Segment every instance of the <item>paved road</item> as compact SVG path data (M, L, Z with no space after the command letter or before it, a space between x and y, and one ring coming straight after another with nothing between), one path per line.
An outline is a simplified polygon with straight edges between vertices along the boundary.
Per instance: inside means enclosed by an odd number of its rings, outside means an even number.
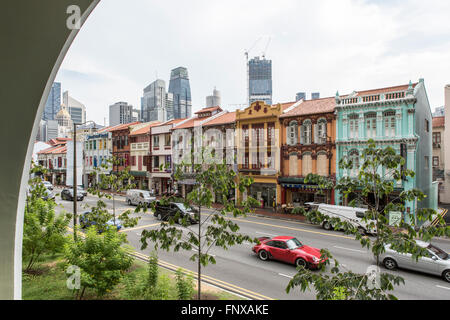
M295 267L290 265L274 261L262 262L251 250L252 244L242 244L226 251L218 248L213 248L210 253L214 255L217 261L217 265L211 265L203 269L204 274L217 280L225 282L227 287L265 299L314 299L314 292L301 292L297 289L289 294L284 291L290 279L296 272ZM254 237L284 235L295 236L305 244L320 248L327 248L341 264L355 272L365 273L366 269L375 262L372 256L367 250L361 248L360 244L351 237L336 231L326 231L319 227L308 223L296 222L253 216L249 216L245 218L233 219L240 227L240 232ZM450 299L450 284L438 277L404 270L394 271L404 278L406 284L396 288L394 294L400 299ZM122 231L127 233L130 244L139 252L149 255L153 248L151 244L146 250L140 251L140 237L142 230L158 228L159 224L158 220L150 214L138 213L141 218L137 227ZM196 252L182 251L175 253L163 251L158 251L159 260L194 271L197 265L188 259ZM135 209L126 204L123 197L119 196L116 200L116 209L119 213L127 209ZM439 239L432 242L450 253L450 240ZM57 202L61 205L58 210L72 211L72 202L64 201L57 197ZM79 204L80 213L86 204L93 205L97 202L97 197L89 196ZM112 200L106 200L108 207L112 209Z

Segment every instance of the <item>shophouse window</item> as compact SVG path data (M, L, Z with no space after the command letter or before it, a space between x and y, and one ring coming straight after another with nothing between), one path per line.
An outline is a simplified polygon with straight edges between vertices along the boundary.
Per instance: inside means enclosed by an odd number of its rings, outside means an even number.
M305 120L302 125L302 144L311 144L311 132L312 124L310 120Z
M327 139L327 122L325 119L321 119L318 121L317 128L317 143L322 144L326 143Z
M395 111L388 111L384 113L384 120L385 136L388 137L395 137L396 135L396 126Z
M439 167L439 157L437 156L433 156L433 167Z
M349 138L358 138L359 134L358 132L359 128L359 116L356 114L354 114L349 117Z
M292 121L289 123L287 137L288 135L288 143L289 145L293 145L297 144L298 138L298 125L297 121Z
M370 113L365 116L366 129L366 136L368 139L377 137L376 136L376 113Z
M356 150L352 150L349 154L349 159L352 163L352 167L350 171L350 175L351 177L355 177L358 175L359 171L359 152Z

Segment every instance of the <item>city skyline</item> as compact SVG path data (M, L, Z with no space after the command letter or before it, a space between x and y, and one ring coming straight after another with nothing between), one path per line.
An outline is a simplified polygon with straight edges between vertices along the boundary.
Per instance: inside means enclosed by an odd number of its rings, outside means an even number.
M273 61L273 103L294 101L297 91L320 92L322 97L334 96L337 90L343 94L364 88L403 83L420 78L425 78L432 111L444 104L443 88L449 81L445 75L450 73L450 28L443 17L450 9L450 4L441 2L423 3L413 0L407 2L357 1L346 0L337 4L331 1L309 4L286 1L282 5L274 7L263 1L257 6L250 2L205 3L198 0L188 4L176 1L170 4L152 3L131 3L125 7L118 1L101 2L75 40L64 61L56 79L77 96L87 107L87 118L102 123L108 112L108 106L118 101L124 101L139 107L143 88L156 78L170 79L170 70L181 65L188 68L192 95L192 114L204 107L205 96L209 95L213 86L220 88L222 93L222 108L231 111L246 103L246 64L244 54L260 36L272 37L265 57ZM150 37L152 26L165 25L165 30L150 43L135 40ZM260 41L249 53L249 59L263 54L265 41ZM140 15L147 16L148 28L137 27ZM124 51L113 50L118 41L132 49ZM127 23L116 25L111 16L122 16ZM172 39L156 50L154 44L168 38ZM183 15L174 14L173 6L179 7ZM297 12L309 12L307 16L298 19ZM407 7L409 19L400 19ZM133 11L138 17L131 18L127 11ZM225 22L234 21L232 26ZM202 19L197 19L201 11Z

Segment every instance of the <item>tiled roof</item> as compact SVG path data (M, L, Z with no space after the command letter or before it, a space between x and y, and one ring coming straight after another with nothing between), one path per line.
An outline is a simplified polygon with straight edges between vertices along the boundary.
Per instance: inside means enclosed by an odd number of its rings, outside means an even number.
M134 136L143 134L148 133L151 127L157 126L161 124L160 122L151 122L141 127L136 130L132 130L130 133L130 136Z
M200 123L209 118L211 117L206 117L204 118L192 118L189 120L175 127L174 129L181 129L192 128L192 127L200 125Z
M54 138L56 139L52 139L47 142L49 144L53 146L66 144L67 142L68 141L72 139L70 138Z
M219 106L215 106L215 107L204 108L194 113L197 114L205 112L211 112L217 110L222 111L222 110Z
M64 144L64 146L60 146L52 147L45 149L37 153L40 154L54 154L65 153L67 152L67 148Z
M296 101L292 102L280 103L282 108L282 111L286 110L288 108L297 102ZM273 105L273 106L277 106L275 105L277 104Z
M220 116L205 123L204 126L210 126L224 124L230 123L234 123L236 120L236 112L234 111L232 112L228 112Z
M434 117L432 118L432 122L433 128L436 127L444 127L445 125L445 116L440 116L438 117Z
M288 112L280 116L280 118L284 118L288 117L306 115L322 113L329 113L334 111L335 105L335 97L327 97L329 98L324 98L309 100L305 100L296 107Z
M110 130L111 132L121 130L126 129L131 126L134 125L142 123L139 121L136 122L123 124L120 124L114 127Z
M405 84L407 85L403 85L388 87L375 89L359 91L356 91L356 96L360 96L375 95L385 93L404 91L408 89L409 85L410 84ZM413 83L412 85L413 89L419 83ZM347 96L340 96L342 97L340 98L349 96L350 95L345 95Z

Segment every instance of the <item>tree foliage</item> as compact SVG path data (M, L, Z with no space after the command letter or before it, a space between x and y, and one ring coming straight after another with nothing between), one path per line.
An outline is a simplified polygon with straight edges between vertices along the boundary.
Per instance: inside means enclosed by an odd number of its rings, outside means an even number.
M31 270L42 255L49 254L54 254L61 252L66 240L65 236L71 215L61 215L57 216L54 209L56 205L52 199L44 200L48 192L42 182L40 176L35 176L29 180L24 218L23 243L23 259L27 261L25 269L26 273ZM32 165L31 174L34 175L38 173L45 173L45 169L40 166L36 166Z
M92 207L90 211L86 216L88 220L94 222L100 231L104 229L108 226L108 221L113 221L115 226L118 218L124 227L135 227L141 217L131 217L133 210L127 210L123 212L118 216L116 215L115 194L134 188L135 184L131 181L135 178L129 173L129 167L128 167L121 171L108 174L105 173L114 165L119 165L119 161L116 157L112 157L94 169L90 176L94 178L94 183L88 188L88 192L94 195L98 196L99 200L97 201L96 206ZM112 212L109 211L103 198L112 199L113 205ZM143 208L139 205L133 212L138 212ZM124 181L130 182L125 185Z
M99 298L112 290L120 281L133 262L133 258L128 255L126 249L122 246L126 241L126 235L122 233L118 233L116 229L112 227L106 228L105 233L99 234L95 225L87 229L86 237L75 241L71 241L65 245L65 256L68 266L72 265L80 268L81 273L80 288L74 290L80 300L82 299L86 288L90 288L94 290Z
M392 147L378 148L373 140L369 140L367 147L363 152L362 157L363 162L357 177L346 176L338 181L333 181L327 178L310 173L305 179L305 183L316 183L321 191L332 188L341 192L345 199L354 198L347 204L353 207L362 203L368 208L362 219L362 224L366 225L367 231L375 232L375 237L371 238L365 235L363 231L349 221L317 210L303 211L308 220L316 224L328 222L336 229L342 229L344 233L354 235L356 240L365 248L371 251L376 261L376 266L380 265L379 257L385 250L385 245L390 245L392 249L402 253L410 253L415 261L426 254L426 250L416 244L415 240L420 239L428 241L437 236L450 236L450 228L445 226L441 217L439 218L441 223L437 226L427 226L426 221L430 222L435 217L436 213L433 209L417 209L415 213L410 214L406 212L405 205L406 201L422 201L426 196L420 189L405 190L394 194L394 189L403 181L415 177L415 172L405 168L405 159L396 153ZM303 291L308 288L308 284L313 284L318 292L317 298L331 299L335 286L346 288L345 296L349 299L394 299L394 296L383 293L404 282L402 278L383 273L380 276L380 291L369 290L362 285L365 275L357 275L351 272L339 272L337 260L337 265L331 269L333 276L322 273L312 275L308 270L301 269L288 286L288 290L298 285ZM355 166L351 159L343 158L339 164L340 169L350 170ZM389 219L391 212L399 212L403 213L401 218L395 226L389 225ZM373 201L368 201L369 194L373 195Z
M238 189L242 194L253 182L251 178L237 175L225 161L218 163L211 160L211 151L203 147L197 156L200 160L198 164L190 164L182 163L176 166L175 179L179 181L188 177L195 177L196 184L193 189L184 200L184 206L195 209L195 216L199 222L197 226L189 225L187 216L181 217L178 212L175 217L171 217L167 222L163 222L157 230L144 230L141 234L142 249L146 248L149 240L153 241L155 249L160 248L168 251L172 249L176 252L181 249L190 252L194 251L190 259L198 262L198 299L200 299L201 289L201 267L216 263L214 256L209 253L212 247L227 249L237 244L241 244L245 241L254 242L254 238L238 233L240 227L229 218L229 214L234 218L242 217L249 213L256 201L250 197L246 200L241 202L240 208L235 205L234 197L230 196L231 191ZM160 200L160 204L164 205L176 201L171 195ZM219 200L221 206L213 207L215 198ZM181 222L182 228L175 226L175 222ZM154 202L151 207L152 212L156 210Z

